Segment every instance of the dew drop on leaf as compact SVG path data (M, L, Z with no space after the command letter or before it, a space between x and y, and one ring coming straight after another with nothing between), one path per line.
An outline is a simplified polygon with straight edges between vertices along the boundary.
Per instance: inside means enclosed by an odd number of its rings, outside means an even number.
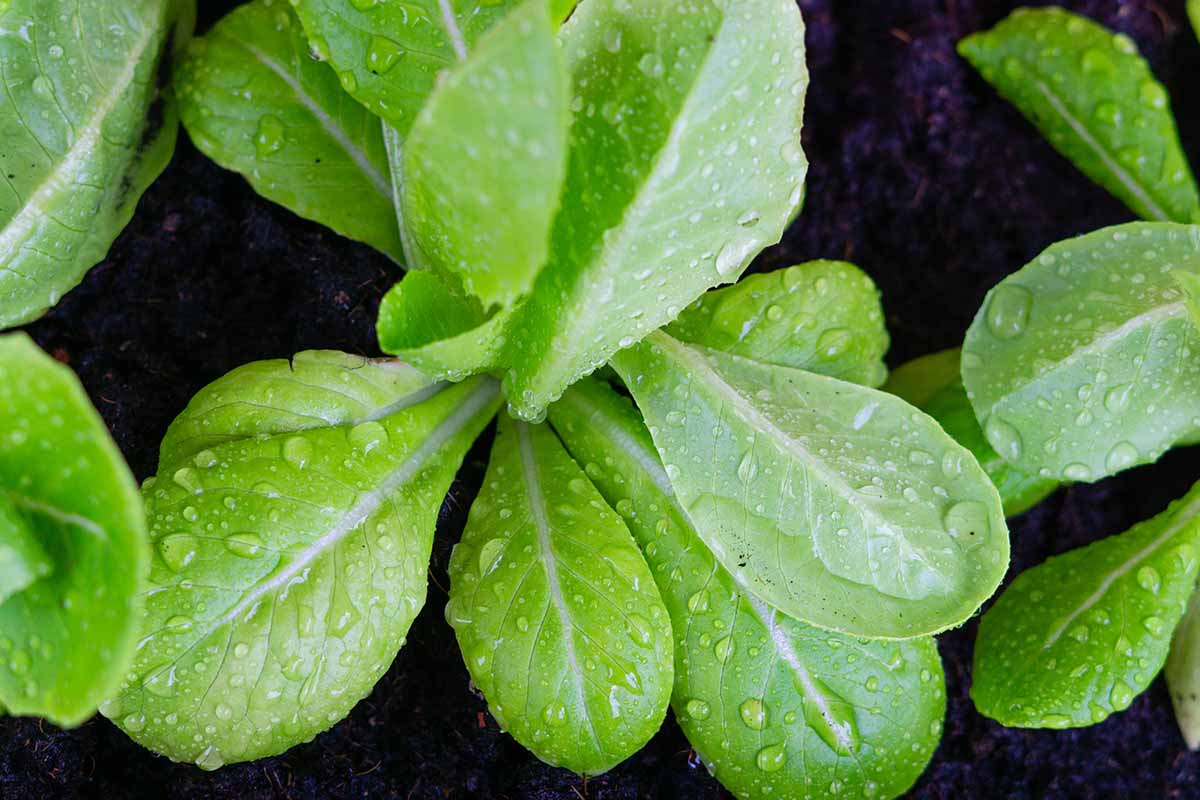
M1033 297L1029 290L1021 286L1013 284L1000 284L994 291L987 308L986 319L989 330L999 339L1011 339L1021 335L1025 330L1028 323Z

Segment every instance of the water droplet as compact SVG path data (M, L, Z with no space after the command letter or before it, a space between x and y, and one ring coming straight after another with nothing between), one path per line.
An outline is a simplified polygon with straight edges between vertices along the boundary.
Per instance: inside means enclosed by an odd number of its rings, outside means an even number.
M710 707L708 703L700 699L693 698L687 701L685 705L685 710L689 717L698 720L702 720L707 719L711 712Z
M353 427L348 434L348 440L352 446L364 453L369 453L382 443L388 442L388 432L379 422L369 421Z
M1123 681L1119 680L1114 683L1109 698L1111 704L1115 710L1121 710L1128 707L1132 701L1135 693L1131 687Z
M1023 442L1017 429L994 414L986 420L984 427L985 433L989 442L999 455L1009 461L1017 461L1022 454Z
M486 542L481 546L478 559L480 574L485 575L491 571L505 549L507 545L507 539L499 538L495 538Z
M756 477L758 468L756 459L753 450L748 450L741 460L737 469L737 477L744 483L749 483Z
M786 762L786 749L781 745L768 745L757 752L756 760L756 764L761 771L768 772L775 772L783 768Z
M193 462L197 468L206 469L215 466L218 462L218 458L214 452L206 449L199 452L193 458Z
M376 74L385 74L391 70L405 53L404 48L396 42L386 37L376 35L371 38L367 54L367 69Z
M202 484L196 471L191 467L184 467L173 473L173 481L179 486L190 493L197 494L202 491Z
M658 78L662 76L664 72L664 65L660 57L656 53L650 52L646 52L638 62L638 67L641 72L647 76L653 78Z
M687 606L690 612L694 614L703 613L708 610L709 604L709 596L707 590L701 590L691 595L687 603Z
M358 90L358 82L356 77L351 70L346 70L339 73L339 80L345 91L352 94Z
M947 512L944 518L944 524L950 535L956 537L987 537L990 533L990 524L988 508L978 501L967 500L954 504Z
M549 704L543 711L542 715L545 722L552 727L560 727L566 723L567 719L567 713L565 705L560 702L556 701Z
M224 766L224 760L218 747L214 745L210 745L202 752L195 762L197 766L206 771L212 771Z
M147 720L143 713L134 713L128 715L122 719L121 724L126 731L133 733L138 733L145 729Z
M1143 619L1143 625L1153 636L1161 636L1166 626L1165 622L1162 618L1155 616L1149 616Z
M845 328L831 328L820 335L817 340L816 347L816 353L819 358L826 361L832 361L844 355L850 348L853 343L853 334Z
M1116 385L1110 388L1105 394L1104 403L1107 410L1113 414L1121 414L1127 409L1132 388L1132 384L1125 383Z
M1156 110L1161 110L1166 108L1168 100L1167 94L1161 85L1152 80L1147 80L1141 84L1139 91L1139 98L1143 105Z
M282 450L284 459L298 469L304 469L313 457L313 446L306 438L299 436L292 436L285 441Z
M986 319L989 330L999 339L1011 339L1019 336L1026 330L1033 298L1032 293L1024 287L1013 284L1001 284L994 289L987 308Z
M350 0L350 4L356 9L360 11L368 11L374 8L379 4L380 0Z
M182 615L176 615L169 618L165 624L166 629L173 633L182 633L186 632L192 628L194 624L194 620L190 617Z
M1125 440L1113 446L1106 458L1106 469L1110 472L1117 472L1133 465L1139 458L1139 454L1135 446Z
M1085 482L1090 480L1092 476L1091 469L1086 465L1078 462L1074 462L1066 466L1063 470L1062 475L1065 480L1075 482Z
M732 656L735 650L735 646L732 637L731 636L720 639L714 646L714 654L718 661L722 663L727 663Z
M284 123L276 116L272 114L265 114L259 120L254 141L258 158L265 158L280 151L284 145L285 130Z
M233 533L224 539L224 545L228 551L242 558L256 558L263 552L265 545L263 539L258 534L251 532Z
M1114 69L1111 61L1104 52L1094 49L1088 49L1083 55L1081 59L1081 66L1085 73L1110 72Z
M160 556L169 569L178 573L188 566L194 559L197 553L198 541L195 536L185 533L167 535L158 541L157 548Z
M757 698L748 698L739 707L739 713L743 723L752 730L761 730L766 726L768 717L767 707L761 699Z

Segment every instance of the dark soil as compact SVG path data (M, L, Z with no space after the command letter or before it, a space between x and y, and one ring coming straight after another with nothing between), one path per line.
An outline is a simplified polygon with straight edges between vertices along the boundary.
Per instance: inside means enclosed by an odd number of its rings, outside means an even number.
M807 207L782 244L763 255L756 268L767 269L818 257L849 258L864 267L880 285L893 334L892 363L959 343L987 288L1057 240L1132 218L1129 212L1078 173L954 54L954 43L964 34L995 23L1016 4L999 0L800 0L806 14L812 79L805 139L812 166ZM209 163L184 138L172 166L144 198L136 218L101 265L50 315L28 329L43 346L76 369L140 479L153 472L158 439L195 391L238 364L315 347L375 354L373 323L378 300L400 275L388 260L258 198L241 178ZM722 798L671 720L644 750L607 775L587 782L542 764L499 730L469 681L443 613L448 555L481 475L486 448L474 451L445 507L434 554L429 601L390 672L348 718L312 742L274 758L208 773L149 754L100 717L71 732L19 718L0 721L0 798L137 797L664 798ZM944 740L913 797L1200 797L1200 758L1185 751L1161 678L1126 711L1095 727L1071 732L1008 731L976 714L967 696L974 623L939 639L948 678L949 708ZM1122 530L1160 510L1200 476L1200 453L1193 449L1105 482L1063 490L1012 524L1012 576L1060 552ZM1183 0L1081 0L1067 5L1133 37L1172 93L1188 150L1200 161L1200 47L1185 24ZM234 5L231 0L204 0L202 28Z

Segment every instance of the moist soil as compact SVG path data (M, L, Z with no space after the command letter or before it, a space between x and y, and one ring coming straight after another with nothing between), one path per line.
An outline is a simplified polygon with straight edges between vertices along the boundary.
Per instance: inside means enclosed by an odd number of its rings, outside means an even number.
M799 0L808 24L808 56L812 75L804 139L811 166L806 208L780 245L761 255L753 269L766 270L816 258L842 258L860 264L880 286L893 340L890 364L958 344L988 288L1055 241L1133 218L1130 212L1077 172L954 54L959 37L997 22L1017 4L994 0ZM376 356L373 324L379 300L401 274L387 259L257 197L242 179L211 164L182 135L177 154L109 255L57 309L28 329L42 346L76 370L140 480L154 472L157 444L172 419L200 387L242 363L323 347ZM718 798L727 796L707 774L672 719L643 750L604 776L586 781L543 764L500 731L469 679L443 612L448 560L484 471L487 437L470 454L441 512L426 606L391 669L345 721L284 755L208 773L152 755L100 716L67 733L33 719L0 720L0 798L83 797L344 798ZM975 713L968 696L975 622L938 638L946 672L949 704L943 740L912 798L1200 797L1200 757L1185 750L1161 677L1125 711L1092 728L1062 732L1007 730ZM1200 449L1193 448L1096 485L1067 487L1012 523L1012 577L1049 557L1122 530L1162 509L1200 477ZM1187 151L1200 164L1200 46L1187 26L1182 0L1086 0L1064 4L1132 37L1171 92ZM231 0L203 1L202 31L236 4Z

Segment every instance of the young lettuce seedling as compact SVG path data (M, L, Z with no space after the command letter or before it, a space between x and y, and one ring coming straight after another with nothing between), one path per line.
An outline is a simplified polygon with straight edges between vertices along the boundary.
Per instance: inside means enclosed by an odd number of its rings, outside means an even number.
M1019 10L991 30L964 38L958 51L1039 128L1051 144L1093 180L1110 191L1145 220L1200 222L1200 194L1182 150L1167 94L1127 35L1112 33L1091 20L1056 7Z
M4 643L4 657L0 659L0 707L13 714L41 716L61 726L76 726L92 715L123 681L134 655L149 559L142 508L135 482L88 397L71 371L44 354L23 334L0 336L0 630Z
M8 183L0 202L0 329L27 323L42 315L81 281L87 270L104 257L115 238L127 224L142 193L163 170L173 154L177 128L174 104L156 78L161 60L190 34L195 14L194 0L84 0L69 4L47 0L11 0L0 5L0 28L14 33L0 37L4 92L0 104L0 171Z

